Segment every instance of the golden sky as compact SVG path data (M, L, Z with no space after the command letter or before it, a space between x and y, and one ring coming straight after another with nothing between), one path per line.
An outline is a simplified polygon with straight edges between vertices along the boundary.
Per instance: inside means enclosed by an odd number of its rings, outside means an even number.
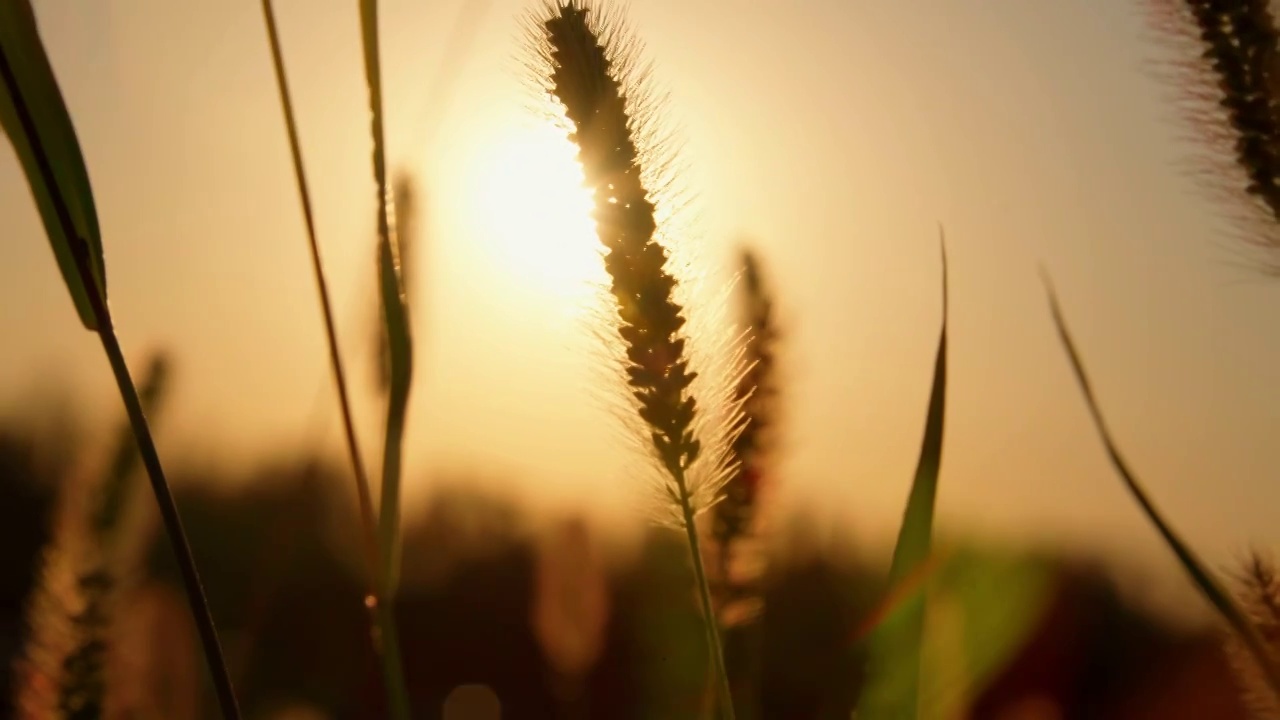
M751 236L764 257L784 320L786 420L778 503L810 502L871 538L896 527L919 446L939 320L938 224L945 226L952 267L951 379L939 514L944 530L1112 545L1171 564L1106 463L1051 326L1037 267L1051 271L1115 432L1158 501L1213 562L1227 562L1251 544L1280 546L1280 445L1280 286L1245 267L1184 169L1190 151L1168 93L1150 69L1158 55L1135 1L998 0L739 2L720 0L645 0L629 11L669 98L667 122L680 133L683 189L695 197L705 272L724 278L738 237ZM163 346L176 357L176 391L159 436L170 463L233 464L320 443L341 448L314 288L258 3L37 1L42 31L84 146L104 231L113 308L131 358ZM493 0L477 20L475 40L465 57L443 55L464 8L462 0L386 0L382 12L389 152L395 166L416 172L426 208L415 283L418 362L410 423L409 475L469 467L512 480L519 493L545 504L581 503L624 513L627 456L617 452L611 419L585 386L594 364L577 339L582 282L593 270L571 151L534 111L519 61L521 0ZM277 10L323 248L364 415L366 455L377 455L367 369L373 315L373 192L356 4L334 0L278 0ZM55 388L96 417L115 417L119 404L95 338L78 326L14 156L0 151L0 213L6 233L0 297L0 403L22 414L42 391Z

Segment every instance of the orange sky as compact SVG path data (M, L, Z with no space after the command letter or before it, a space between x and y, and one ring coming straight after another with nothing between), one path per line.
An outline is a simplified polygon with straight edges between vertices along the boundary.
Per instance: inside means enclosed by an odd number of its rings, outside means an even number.
M1280 546L1277 431L1280 427L1280 287L1239 265L1221 225L1181 168L1189 152L1166 92L1147 67L1156 54L1135 2L1003 1L741 3L647 0L629 13L671 97L668 122L681 131L684 189L695 194L707 272L724 275L740 233L756 238L778 296L786 333L786 450L778 473L782 502L813 501L867 537L883 537L898 521L918 449L939 317L937 228L945 225L952 264L952 378L939 513L944 530L1112 545L1171 564L1106 463L1055 338L1036 271L1041 262L1052 272L1114 430L1160 503L1211 561L1225 564L1251 543ZM86 152L105 237L113 307L132 358L160 346L175 354L177 389L159 438L169 461L234 463L320 441L339 447L314 287L257 3L180 4L157 0L92 3L38 1L40 25ZM382 8L389 144L393 164L419 173L428 214L417 284L418 372L411 413L409 472L419 477L432 468L475 468L514 478L518 491L545 504L582 503L624 512L627 456L616 453L610 416L583 386L593 358L579 351L573 303L587 245L550 251L565 263L539 267L529 246L581 227L581 217L556 216L530 197L572 198L573 167L532 112L519 63L519 1L493 0L467 56L453 58L447 105L431 96L462 1L388 0ZM373 200L356 7L350 2L279 0L277 9L324 251L357 386L367 388L373 280ZM0 286L0 402L20 414L40 387L60 387L89 413L119 412L96 338L78 327L12 152L0 151L0 212L8 234ZM375 456L372 411L364 449Z

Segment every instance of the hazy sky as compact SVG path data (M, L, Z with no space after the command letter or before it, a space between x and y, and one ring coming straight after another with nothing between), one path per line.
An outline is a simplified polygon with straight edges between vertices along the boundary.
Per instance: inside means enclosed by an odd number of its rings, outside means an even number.
M951 379L939 513L945 530L1126 545L1135 553L1170 563L1105 460L1052 329L1036 266L1050 270L1117 436L1158 501L1211 560L1225 563L1251 543L1279 546L1280 286L1241 266L1222 227L1183 169L1189 151L1168 93L1149 68L1157 54L1135 0L996 0L735 2L707 0L643 0L629 13L670 99L668 122L680 131L684 189L695 195L707 272L724 274L739 235L754 237L776 291L784 329L786 442L777 479L782 503L813 500L869 538L896 526L918 450L939 320L938 225L944 225L952 264ZM175 354L177 387L159 438L170 462L235 464L322 442L341 448L313 283L258 2L42 1L36 2L42 31L86 152L105 238L112 303L127 351L137 364L152 347ZM481 17L468 55L443 57L464 5L460 0L383 2L384 66L392 164L417 172L427 208L414 291L419 364L411 421L410 474L460 468L513 477L518 491L545 504L583 503L623 512L626 457L615 451L609 415L584 388L594 360L575 346L575 303L591 257L581 203L574 204L572 153L534 112L520 62L520 16L532 3L495 0ZM377 455L368 365L373 320L373 195L356 4L334 0L279 0L278 14L325 255L366 424L365 452ZM20 413L45 390L57 389L98 417L115 418L119 405L96 339L78 326L15 158L0 151L0 213L6 234L0 297L0 401Z

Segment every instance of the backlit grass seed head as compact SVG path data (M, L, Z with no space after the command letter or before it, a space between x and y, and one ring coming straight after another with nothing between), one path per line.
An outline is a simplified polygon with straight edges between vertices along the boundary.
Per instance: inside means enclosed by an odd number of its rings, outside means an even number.
M1273 656L1280 657L1280 577L1272 557L1254 552L1238 576L1236 593L1243 608L1257 628ZM1235 633L1230 633L1226 640L1228 653L1244 702L1251 712L1250 717L1262 720L1280 720L1280 705L1253 657L1240 641Z
M1243 241L1270 252L1280 251L1280 56L1276 51L1280 36L1268 0L1149 0L1150 17L1160 37L1173 53L1171 84L1177 88L1178 102L1195 137L1190 138L1203 152L1197 161L1200 178L1218 201L1229 210ZM1280 273L1280 256L1266 261L1272 270Z
M724 499L716 508L714 532L724 551L736 538L748 533L754 516L764 468L763 459L767 451L773 427L777 390L774 377L777 335L772 298L765 284L758 257L749 249L741 252L742 285L740 293L741 321L747 334L745 346L747 370L736 387L736 400L743 406L744 426L731 445L736 470L726 485Z
M65 703L64 692L77 686L77 679L67 673L67 660L72 657L85 638L83 632L86 628L76 620L91 604L80 578L81 569L95 564L97 553L85 522L84 499L77 482L68 482L60 493L51 526L50 538L43 549L37 582L26 604L26 634L23 650L14 667L16 716L25 720L38 720L61 716L60 709Z
M626 33L619 15L591 2L563 1L546 3L533 17L530 29L536 54L532 69L545 91L562 107L593 204L593 214L609 280L611 316L606 323L621 341L622 376L643 428L645 440L670 478L661 484L665 496L679 506L683 494L700 511L714 502L725 477L727 428L735 428L735 413L706 407L702 402L722 400L703 380L691 367L698 355L690 345L698 340L690 330L678 266L664 242L663 221L671 216L669 179L663 175L671 169L660 153L665 144L655 129L658 110L655 94L647 88L648 67L638 63L641 46ZM672 518L668 501L663 517L682 525L679 510ZM707 418L716 418L715 427L708 427Z

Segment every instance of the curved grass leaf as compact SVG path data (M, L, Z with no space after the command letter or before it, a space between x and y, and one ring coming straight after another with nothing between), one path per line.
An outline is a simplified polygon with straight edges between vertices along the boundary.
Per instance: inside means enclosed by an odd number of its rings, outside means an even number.
M947 307L947 264L943 239L942 268L943 323L938 346L925 431L915 476L895 548L889 579L890 590L908 585L915 586L899 598L873 631L870 638L867 685L859 709L859 720L915 720L918 716L922 643L924 634L926 583L915 581L926 568L931 551L934 510L942 449L946 387Z
M1191 548L1181 538L1160 512L1123 457L1104 419L1079 354L1075 347L1050 280L1042 271L1054 323L1095 426L1113 467L1120 476L1130 493L1177 558L1192 581L1238 636L1255 660L1273 692L1280 698L1280 669L1258 630Z
M26 177L62 275L83 326L95 331L101 321L88 294L96 291L105 307L106 289L105 264L99 227L88 175L75 130L43 46L30 0L5 0L0 3L0 123L13 146ZM77 254L87 259L95 288L91 288L79 270Z

